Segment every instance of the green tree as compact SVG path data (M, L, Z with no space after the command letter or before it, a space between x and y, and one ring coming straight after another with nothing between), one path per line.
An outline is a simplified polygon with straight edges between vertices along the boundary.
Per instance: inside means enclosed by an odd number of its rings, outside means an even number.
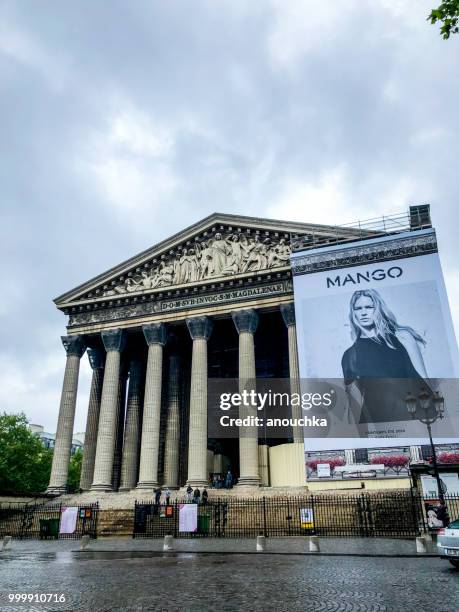
M8 415L5 411L0 417L0 492L21 492L28 493L45 491L49 480L52 458L52 451L46 448L40 439L31 432L27 425L27 420L25 414L15 415Z
M80 479L82 460L83 454L81 449L77 449L77 450L71 457L69 466L68 481L68 485L71 490L78 490L80 486Z
M433 9L427 19L433 24L440 22L441 24L440 32L444 40L449 38L451 34L458 33L459 29L458 21L459 19L459 0L444 0L437 8Z

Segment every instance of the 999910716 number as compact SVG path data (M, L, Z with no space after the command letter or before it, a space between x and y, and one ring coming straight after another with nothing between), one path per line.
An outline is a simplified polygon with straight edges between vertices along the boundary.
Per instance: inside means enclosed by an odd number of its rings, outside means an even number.
M25 602L48 603L52 602L55 603L62 603L66 601L65 594L47 593L36 593L32 594L20 593L16 593L14 594L8 594L8 599L10 603L15 602Z

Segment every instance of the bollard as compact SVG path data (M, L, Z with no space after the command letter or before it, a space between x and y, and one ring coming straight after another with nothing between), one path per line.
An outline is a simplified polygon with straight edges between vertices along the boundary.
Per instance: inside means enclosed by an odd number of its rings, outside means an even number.
M418 554L422 554L427 552L427 541L425 537L421 536L422 537L416 537L416 551Z
M173 536L171 535L166 535L164 536L163 551L169 551L173 550Z
M89 546L90 542L90 536L88 535L83 535L80 542L80 548L81 550L85 550Z
M320 545L318 536L310 536L309 539L309 552L320 552Z
M2 550L7 550L7 549L11 548L12 538L12 536L4 536L2 546Z
M264 535L259 535L257 536L256 547L256 551L259 552L264 552L266 548L266 539Z

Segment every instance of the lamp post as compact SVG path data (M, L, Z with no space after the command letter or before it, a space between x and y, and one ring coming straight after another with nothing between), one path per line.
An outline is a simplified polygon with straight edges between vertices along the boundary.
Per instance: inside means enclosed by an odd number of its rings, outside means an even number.
M418 420L427 426L432 452L433 464L434 472L437 483L439 498L441 503L444 503L444 497L441 485L435 449L432 438L431 425L439 419L443 419L444 415L444 398L437 392L430 392L424 388L417 397L410 393L406 396L405 401L407 409L412 418Z

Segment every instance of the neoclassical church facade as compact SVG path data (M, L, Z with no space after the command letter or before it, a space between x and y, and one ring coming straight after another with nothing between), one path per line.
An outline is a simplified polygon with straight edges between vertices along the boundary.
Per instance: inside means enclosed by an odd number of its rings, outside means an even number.
M241 487L298 486L305 485L303 431L294 428L288 440L272 440L259 433L258 439L240 432L239 439L217 440L208 437L208 381L212 378L289 378L293 386L299 379L290 252L302 244L352 239L356 230L215 213L55 299L55 304L68 318L67 335L62 337L66 360L49 491L58 494L66 490L81 358L86 352L93 370L89 401L80 487L84 491L105 491L150 490L159 485L171 488L206 485L211 475L231 471Z

